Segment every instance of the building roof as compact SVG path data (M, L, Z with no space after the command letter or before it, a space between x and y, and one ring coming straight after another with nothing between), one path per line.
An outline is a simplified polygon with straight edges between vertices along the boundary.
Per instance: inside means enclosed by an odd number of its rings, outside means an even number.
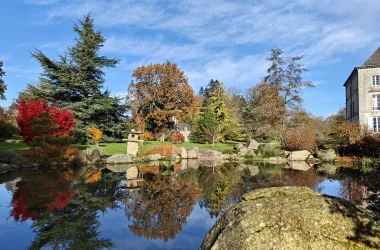
M378 48L365 62L361 67L373 67L380 66L380 48Z
M355 67L346 81L343 86L346 86L347 83L356 72L357 74L357 70L360 69L371 68L375 68L380 67L380 46L363 64L359 67Z
M176 125L176 129L180 131L184 131L185 127L187 128L187 131L191 131L191 126L189 124L185 123L177 123Z

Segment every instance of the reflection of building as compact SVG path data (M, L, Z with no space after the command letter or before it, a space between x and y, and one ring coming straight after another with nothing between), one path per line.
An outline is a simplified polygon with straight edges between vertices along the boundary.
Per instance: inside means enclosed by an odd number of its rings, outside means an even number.
M127 180L123 181L126 183L126 188L129 189L138 190L142 187L143 183L142 173L141 173L137 167L130 167L132 168L128 168L126 172L127 176Z

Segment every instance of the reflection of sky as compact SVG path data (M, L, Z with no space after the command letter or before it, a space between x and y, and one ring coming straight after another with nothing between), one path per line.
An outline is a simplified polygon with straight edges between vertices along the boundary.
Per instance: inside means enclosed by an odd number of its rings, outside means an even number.
M209 229L213 226L216 220L215 218L211 219L208 213L205 209L201 209L197 203L192 212L187 219L187 224L184 226L182 231L177 234L175 239L169 240L166 242L163 240L147 240L143 237L136 236L129 230L128 226L130 223L124 213L123 209L112 211L108 210L104 215L100 214L100 221L102 225L101 230L101 236L107 238L111 238L115 244L117 249L128 249L132 250L143 249L170 249L174 250L179 249L199 249L202 242Z
M110 238L115 245L115 249L130 249L134 250L141 249L155 249L159 250L164 249L170 249L174 250L185 249L199 249L202 242L209 229L213 226L216 220L215 218L211 218L206 209L201 209L197 201L193 210L187 218L187 222L183 227L182 231L177 234L175 239L171 239L166 242L163 240L148 240L143 237L139 237L135 235L129 230L128 225L132 223L126 217L124 211L123 204L119 204L122 209L112 210L107 210L105 214L99 213L99 221L102 225L100 228L101 237ZM23 223L17 222L10 216L12 192L6 190L5 185L0 185L0 245L1 250L25 249L29 246L35 235L30 228L32 223L31 219ZM316 190L328 195L336 196L340 197L340 181L331 179L325 179L318 184Z
M341 197L341 185L340 181L331 179L325 179L325 180L319 183L317 188L315 189L322 193L328 195L334 196L337 197Z
M34 234L30 228L31 224L33 223L29 220L23 223L17 222L14 221L13 217L10 217L10 212L12 208L10 205L12 198L12 192L7 191L4 184L0 184L0 226L1 230L0 235L0 249L3 250L26 249L34 238Z

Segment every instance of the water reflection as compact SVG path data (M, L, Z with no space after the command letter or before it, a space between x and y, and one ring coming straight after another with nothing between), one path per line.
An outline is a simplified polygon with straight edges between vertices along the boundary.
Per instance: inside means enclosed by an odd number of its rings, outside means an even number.
M43 171L16 172L0 176L0 183L6 184L2 187L13 194L7 204L0 200L0 207L4 208L10 205L8 215L13 221L30 226L35 236L28 249L50 248L55 249L87 249L124 248L128 246L115 244L127 236L129 245L137 244L142 238L151 242L162 241L164 248L177 248L188 249L180 244L190 237L195 237L192 244L199 246L211 225L197 225L188 221L197 214L203 214L201 220L206 221L216 217L241 198L243 194L259 188L278 186L305 186L320 192L338 196L364 206L379 205L380 173L360 174L355 170L335 166L283 165L275 165L259 163L249 164L220 164L207 162L206 166L199 166L200 162L196 160L170 164L154 163L142 165L108 166L102 168L84 169L86 168ZM100 221L107 224L117 223L119 233L108 233ZM7 224L1 228L5 233ZM175 246L168 243L175 240ZM208 213L199 213L200 209ZM128 232L123 231L124 225ZM113 216L103 216L107 213ZM104 221L107 217L110 221Z

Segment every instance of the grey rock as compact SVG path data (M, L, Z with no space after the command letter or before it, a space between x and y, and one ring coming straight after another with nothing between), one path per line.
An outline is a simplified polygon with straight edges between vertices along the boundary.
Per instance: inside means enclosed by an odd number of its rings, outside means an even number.
M94 149L91 154L92 155L87 156L87 159L93 164L97 163L97 162L101 161L101 154L99 150L98 149Z
M200 160L198 159L189 159L188 158L187 163L188 168L197 169L199 168L200 164Z
M238 153L240 155L255 155L255 150L245 147L241 147Z
M324 195L302 187L275 187L259 189L244 195L241 202L234 205L219 217L216 223L206 236L200 249L295 249L380 249L380 218L378 214L355 205L348 201L342 199Z
M186 148L182 147L180 149L180 155L182 159L187 159L188 158L188 154Z
M133 163L135 160L135 156L128 154L118 154L111 156L106 159L106 163L109 164L118 164Z
M260 144L255 140L253 139L248 139L247 144L247 148L254 150L258 150Z
M337 156L337 155L334 149L329 149L325 150L318 150L317 153L317 158L318 158L323 162L334 162Z
M52 161L51 166L57 166L59 164L57 162L53 162Z
M272 157L264 159L264 163L265 162L272 164L283 164L287 163L287 160L285 158L281 157Z
M79 151L77 155L77 159L83 164L87 164L87 159L86 154L81 151Z
M199 166L208 167L215 167L220 165L224 163L225 161L221 158L200 158L199 161Z
M248 166L247 168L249 172L250 176L254 176L258 174L259 174L260 170L258 166Z
M234 149L239 151L240 149L244 147L243 144L239 143L240 144L236 144L234 147Z
M39 165L38 163L37 163L32 163L32 167L37 167L38 169Z
M212 150L206 150L208 151L200 152L199 154L199 158L223 158L221 159L225 158L224 155L220 152Z
M199 148L195 147L191 149L189 149L187 151L187 158L190 159L197 159L199 156Z
M306 161L292 161L288 162L288 163L290 167L291 168L295 170L306 171L307 171L313 166L309 165Z
M294 151L290 153L287 159L290 161L306 161L309 157L311 154L310 152L306 150L301 150L303 151Z
M317 168L317 171L321 173L326 173L324 174L332 175L336 174L337 168L337 166L333 164L329 163L324 163L320 164Z

